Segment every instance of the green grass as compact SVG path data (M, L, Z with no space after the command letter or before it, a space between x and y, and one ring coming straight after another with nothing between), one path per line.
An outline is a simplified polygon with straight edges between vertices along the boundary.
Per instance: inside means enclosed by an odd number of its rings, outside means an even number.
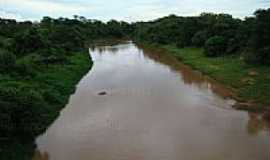
M261 106L270 108L270 66L259 66L246 64L239 56L227 56L211 58L205 56L202 48L178 48L172 45L167 45L163 46L146 44L149 47L156 47L165 49L168 53L172 55L182 62L220 82L224 84L229 88L233 90L235 94L235 98L241 101L259 104ZM258 75L251 75L250 72L254 72Z

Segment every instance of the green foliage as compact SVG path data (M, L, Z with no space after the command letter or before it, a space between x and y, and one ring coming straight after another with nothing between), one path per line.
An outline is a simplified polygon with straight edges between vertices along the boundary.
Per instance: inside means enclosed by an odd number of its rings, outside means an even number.
M8 72L13 70L11 69L14 69L15 64L16 60L16 56L12 53L6 50L0 49L0 72Z
M38 58L39 59L37 55L31 55L27 56L18 60L17 59L15 70L18 75L25 77L30 76L28 77L33 77L35 74L35 69L39 67L37 65L36 63L38 62Z
M210 57L219 56L224 54L226 50L226 43L225 39L221 36L216 36L209 38L206 42L204 47L205 49L205 54Z
M37 30L38 29L32 28L22 33L19 33L15 35L14 39L13 50L16 55L21 56L28 54L35 51L36 50L40 49L46 46L45 42L43 42L41 37Z
M18 134L35 135L40 132L41 127L38 126L42 123L42 117L41 110L46 111L45 108L46 105L40 93L33 89L29 88L26 86L22 85L22 83L18 83L14 82L11 86L1 87L0 94L1 99L2 103L6 103L7 104L3 107L5 108L0 107L2 112L2 109L6 110L6 115L9 119L9 127L13 128L9 134ZM3 132L1 133L5 133L7 132Z
M69 52L65 51L65 49L59 48L60 47L56 48L50 47L52 48L47 48L40 50L36 52L36 56L37 55L41 56L39 58L39 62L40 62L47 65L49 64L66 63L67 61L67 57L70 56Z
M114 36L112 37L120 38L124 36L124 33L123 33L121 25L123 25L119 22L114 20L110 20L112 21L107 22L108 28L108 34Z
M228 14L201 13L201 15L192 17L181 17L172 15L148 22L140 22L133 24L134 29L133 36L136 41L143 41L160 44L170 44L175 45L179 48L194 46L201 47L205 45L206 54L210 56L219 56L229 54L237 55L239 59L240 53L246 51L245 58L247 62L255 64L265 64L269 65L269 58L268 49L270 45L270 9L265 10L259 10L255 12L255 17L248 17L243 20L235 18Z
M234 54L238 52L242 46L238 43L237 39L232 38L228 40L226 52L224 53L229 54Z
M25 137L21 138L15 138L12 140L4 141L0 141L1 150L0 153L0 159L3 160L31 160L34 153L36 145L33 143L33 139Z
M200 47L204 46L205 43L208 37L207 32L208 31L198 31L192 38L192 44L195 46Z
M270 87L269 78L270 68L266 66L256 66L244 63L241 59L237 58L233 55L227 55L220 57L209 57L205 56L203 49L199 48L186 48L180 49L172 45L168 45L163 47L171 54L184 63L189 65L194 68L204 73L230 87L234 88L234 90L238 99L255 102L261 104L270 105L270 91L269 93ZM253 76L249 74L251 71L257 73L257 75Z
M238 30L241 25L241 20L235 19L230 15L224 14L220 14L204 13L197 17L180 17L173 15L166 17L150 22L138 23L135 25L135 29L134 36L137 40L141 40L155 43L164 44L176 44L180 48L194 45L195 46L203 46L208 38L215 36L223 36L226 40L235 38L238 32Z
M43 132L53 121L58 115L60 110L67 102L70 95L74 90L76 84L80 79L89 69L92 63L87 52L83 50L86 42L109 38L124 38L127 32L132 32L129 23L113 21L106 23L94 20L89 20L83 17L77 17L74 19L61 18L55 19L46 16L39 24L34 24L27 22L17 22L14 20L0 19L0 123L0 159L11 159L19 157L19 159L29 159L34 148L32 147L29 152L24 143L16 143L13 148L11 146L15 138L24 139L30 139L30 143L33 144L33 137ZM16 156L14 156L14 151L9 149L15 149ZM3 139L8 141L3 143ZM4 152L4 157L1 156Z
M254 22L253 29L251 32L251 39L248 47L248 51L246 53L245 58L247 62L249 62L259 64L265 64L270 65L270 59L269 61L270 53L270 9L266 9L268 10L259 10L255 12L255 17Z
M83 46L84 41L83 40L82 34L79 29L79 28L75 26L59 25L55 25L53 29L50 33L48 37L52 44L57 45L62 48L68 51L71 51L78 48L82 48Z
M4 19L0 18L0 34L1 36L13 38L15 35L16 34L20 32L23 32L33 25L32 22L28 21L22 22L17 22L16 20L10 19Z
M256 50L256 52L252 51L246 51L245 56L246 63L247 62L254 64L259 64L270 65L270 46L268 47L266 47Z
M74 90L75 85L80 78L89 68L92 63L89 63L89 59L87 54L78 54L69 57L70 64L50 64L46 67L39 67L34 76L26 80L25 76L21 77L7 77L7 79L0 79L0 118L1 122L0 129L0 137L11 137L15 135L23 135L27 137L33 137L43 132L47 127L56 117L61 109L67 101L69 96ZM18 63L30 64L26 62L31 59L29 57Z
M33 24L30 22L17 22L14 20L4 19L0 19L0 112L0 116L1 122L7 122L11 125L0 127L1 133L5 136L11 136L15 133L23 133L29 136L33 136L41 133L55 117L58 113L59 109L67 102L68 95L74 90L74 85L88 68L92 64L88 62L87 54L78 54L74 55L74 52L81 51L84 47L86 41L93 41L102 38L123 38L128 32L132 32L129 24L125 22L120 22L113 20L106 23L94 20L89 20L83 17L78 16L74 16L74 19L62 18L55 19L48 17L44 17L39 24Z
M0 35L0 48L5 48L3 49L11 50L12 46L13 42L14 43L12 38L2 37Z
M257 10L255 13L255 20L254 29L252 33L252 47L256 49L262 48L268 46L270 46L270 8L266 10Z

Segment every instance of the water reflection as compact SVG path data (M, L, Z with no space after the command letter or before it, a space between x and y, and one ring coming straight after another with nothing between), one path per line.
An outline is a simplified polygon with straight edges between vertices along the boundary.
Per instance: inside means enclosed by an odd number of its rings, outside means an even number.
M232 109L231 92L221 85L184 65L161 51L155 51L136 47L133 43L119 45L100 47L90 50L94 63L92 70L84 77L78 85L75 93L59 117L47 131L37 139L38 150L33 159L38 160L48 159L53 160L87 160L91 159L100 160L138 159L143 160L166 160L207 160L211 159L232 160L260 160L269 159L270 155L269 150L270 145L269 114L263 113L249 113ZM98 95L102 92L106 92L106 95Z
M179 63L179 61L175 58L166 53L165 52L164 50L160 49L153 49L145 48L142 46L138 45L138 47L143 48L144 54L144 55L153 60L156 62L163 64L167 66L173 71L179 73L180 73L182 79L185 84L190 85L195 85L201 89L206 88L224 97L225 98L231 98L232 96L232 92L228 89L219 83L202 74L199 72L192 69L186 65Z
M49 159L49 154L46 152L43 153L37 150L34 155L32 159L33 160L49 160L50 158Z
M249 112L249 119L247 129L249 134L253 135L257 135L261 132L259 131L264 131L268 130L269 132L270 128L270 114L269 112L259 113L253 112Z
M140 45L136 45L144 50L144 55L158 63L163 64L169 67L174 72L180 72L182 80L186 83L185 84L191 85L195 85L201 89L206 88L220 95L225 98L231 98L232 96L232 91L228 89L221 84L214 80L206 76L199 72L198 72L183 64L173 57L165 53L167 51L160 49L154 49L146 48ZM249 118L248 124L247 126L248 132L252 135L257 135L261 131L269 130L270 128L270 113L268 112L248 112Z
M93 46L90 48L89 49L90 54L92 52L98 52L100 55L105 53L106 52L113 54L115 54L120 51L123 51L129 49L129 45L126 44L132 44L132 42L128 42L120 45L106 46L96 46L98 47Z

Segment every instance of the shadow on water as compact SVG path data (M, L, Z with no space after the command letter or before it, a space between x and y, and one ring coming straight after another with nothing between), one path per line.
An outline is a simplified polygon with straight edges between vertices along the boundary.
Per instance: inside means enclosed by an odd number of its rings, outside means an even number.
M247 127L248 133L251 135L258 135L260 132L268 130L269 132L270 130L270 113L268 112L260 113L252 112L247 113L249 114L249 119Z
M125 45L130 43L132 42L128 41L127 42L116 45L100 46L91 46L89 49L90 52L97 52L101 55L105 53L103 52L109 52L113 54L115 54L121 50L122 50L122 51L127 49L130 47L127 45Z
M32 159L33 160L49 160L50 158L48 153L47 152L43 152L43 153L39 151L36 151Z

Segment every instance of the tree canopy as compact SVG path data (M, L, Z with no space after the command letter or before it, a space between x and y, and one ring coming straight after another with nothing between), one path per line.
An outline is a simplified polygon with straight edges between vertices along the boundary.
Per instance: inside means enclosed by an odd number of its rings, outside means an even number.
M201 15L192 17L184 17L172 15L148 22L140 22L134 24L135 28L133 34L134 39L138 41L145 41L153 43L166 44L173 44L179 47L190 47L188 46L204 47L207 56L219 56L229 54L233 54L244 55L246 62L261 64L266 64L270 65L269 61L270 31L270 9L262 9L256 11L253 17L247 17L243 20L235 18L228 14L201 13Z

